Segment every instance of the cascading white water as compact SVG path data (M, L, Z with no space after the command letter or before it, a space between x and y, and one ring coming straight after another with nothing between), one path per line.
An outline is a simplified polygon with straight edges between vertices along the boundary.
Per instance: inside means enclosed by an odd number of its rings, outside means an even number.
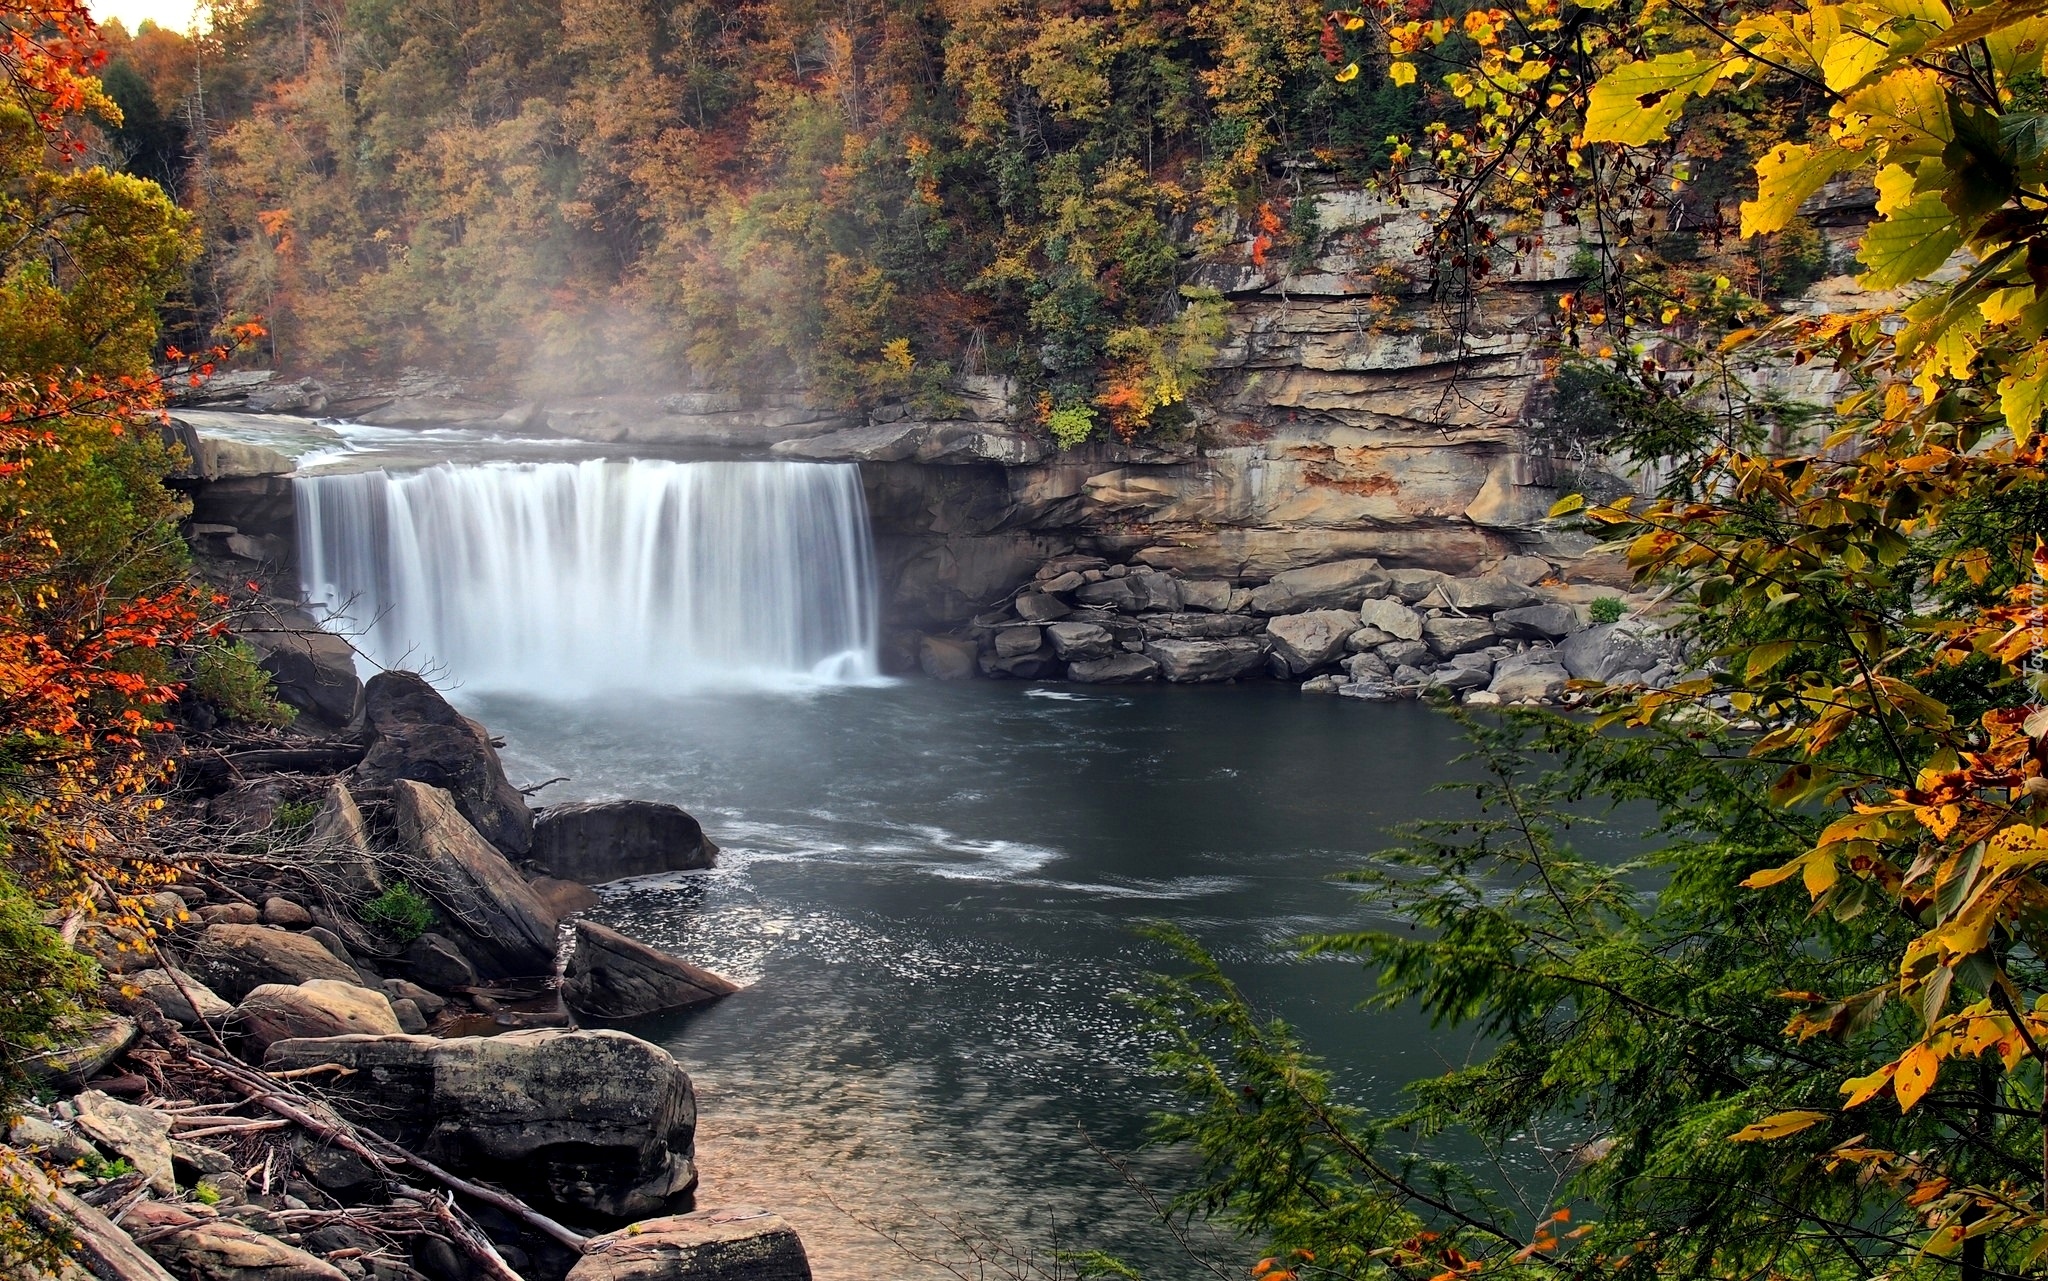
M801 686L872 680L877 676L872 551L858 469L849 464L592 460L578 463L442 465L407 473L366 472L302 478L295 483L304 596L375 661L388 666L435 667L469 688L566 692L620 689L676 692L716 685Z

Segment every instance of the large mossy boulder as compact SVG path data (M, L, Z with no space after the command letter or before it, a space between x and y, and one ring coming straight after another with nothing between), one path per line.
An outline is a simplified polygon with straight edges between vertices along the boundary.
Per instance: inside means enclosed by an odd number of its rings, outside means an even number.
M337 1063L350 1073L323 1080L327 1100L351 1119L436 1162L493 1181L532 1201L618 1222L687 1210L696 1179L693 1157L697 1105L689 1077L663 1049L615 1031L541 1030L443 1040L425 1036L359 1036L281 1041L270 1047L263 1065L274 1072Z
M555 877L590 884L658 873L706 869L714 865L718 849L695 818L675 805L645 800L617 800L561 804L546 808L537 815L529 860Z
M522 794L508 782L487 730L459 713L419 675L400 671L374 676L365 687L365 709L372 740L356 775L369 788L388 788L405 779L447 791L462 814L485 839L512 856L524 856L532 844L532 816Z

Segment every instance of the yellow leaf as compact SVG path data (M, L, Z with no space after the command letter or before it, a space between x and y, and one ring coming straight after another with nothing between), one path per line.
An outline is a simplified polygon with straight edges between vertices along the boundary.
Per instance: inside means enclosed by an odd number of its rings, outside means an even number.
M1584 140L1640 146L1662 139L1677 120L1689 98L1709 91L1734 68L1730 61L1698 52L1682 51L1622 64L1605 74L1589 93L1583 129Z
M1836 174L1854 165L1863 157L1840 147L1817 148L1803 144L1779 143L1755 164L1758 188L1756 199L1741 203L1741 234L1745 237L1781 230L1796 214L1800 205Z
M1774 641L1755 646L1750 651L1745 670L1745 679L1753 683L1772 670L1793 652L1796 646L1792 641Z
M1340 83L1347 83L1357 78L1360 73L1360 65L1354 61L1335 74L1335 80Z
M1940 1058L1933 1048L1924 1043L1911 1048L1900 1058L1893 1084L1901 1112L1909 1111L1933 1085L1938 1075Z
M1925 193L1867 229L1857 255L1867 269L1857 282L1868 290L1887 290L1924 277L1939 269L1962 243L1962 235L1954 216L1936 193Z
M1839 874L1835 861L1831 854L1820 851L1816 851L1808 856L1802 879L1806 889L1813 898L1817 899L1837 882Z
M1729 1136L1728 1141L1737 1143L1775 1140L1803 1131L1828 1118L1828 1113L1815 1111L1795 1110L1777 1114L1745 1127Z
M1779 867L1761 870L1749 876L1740 883L1742 888L1759 889L1776 885L1802 873L1807 863L1813 856L1811 851Z
M1878 1094L1893 1078L1897 1069L1896 1064L1888 1064L1869 1075L1845 1081L1840 1088L1841 1092L1849 1096L1843 1105L1845 1109L1856 1107Z
M2044 403L2048 403L2048 343L2038 343L2009 363L2009 373L1999 381L2000 408L2016 442L2024 448L2042 414Z
M1416 67L1412 63L1404 61L1396 61L1390 64L1388 72L1388 78L1391 83L1398 86L1404 86L1413 83L1417 77Z
M1574 493L1561 498L1549 509L1548 518L1557 518L1583 509L1587 503L1584 495Z

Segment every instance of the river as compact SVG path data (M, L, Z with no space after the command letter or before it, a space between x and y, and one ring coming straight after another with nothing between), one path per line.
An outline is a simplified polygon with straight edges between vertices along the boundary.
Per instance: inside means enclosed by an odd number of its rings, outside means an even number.
M1173 921L1208 943L1261 1006L1298 1023L1356 1101L1392 1103L1402 1083L1463 1057L1467 1044L1410 1016L1353 1012L1367 987L1356 965L1294 963L1283 950L1299 934L1363 924L1354 896L1330 877L1371 857L1394 824L1455 809L1457 799L1433 793L1460 747L1449 720L1415 704L1367 705L1268 686L1102 690L1014 683L943 685L921 680L824 692L558 702L497 694L460 701L507 740L507 765L519 781L569 776L543 793L554 800L631 794L684 804L724 848L717 870L622 884L607 890L598 917L750 985L704 1013L641 1022L630 1029L668 1046L699 1084L704 1204L758 1202L787 1212L809 1243L820 1278L971 1275L975 1248L1109 1248L1168 1278L1193 1267L1100 1150L1129 1155L1142 1144L1148 1114L1172 1100L1146 1072L1150 1049L1122 995L1170 959L1132 933L1146 919ZM1185 1184L1187 1170L1167 1153L1139 1154L1136 1171L1163 1197ZM1241 1266L1243 1249L1197 1232L1203 1252Z
M712 1008L630 1026L673 1051L698 1083L701 1205L767 1205L796 1223L821 1279L1053 1276L1059 1250L1108 1249L1164 1278L1195 1274L1186 1246L1229 1270L1250 1262L1247 1247L1194 1224L1185 1243L1151 1208L1187 1185L1187 1155L1143 1147L1149 1116L1174 1101L1148 1069L1151 1046L1125 996L1172 959L1134 933L1149 919L1176 923L1208 945L1261 1008L1296 1023L1354 1103L1393 1105L1403 1083L1461 1062L1472 1042L1406 1013L1357 1013L1369 980L1354 964L1292 960L1292 939L1371 923L1335 875L1369 860L1401 822L1455 812L1461 801L1433 789L1457 775L1457 727L1431 708L1313 696L1278 682L1195 688L887 679L876 674L872 560L859 487L850 468L734 460L610 459L546 443L305 426L297 437L220 416L219 424L326 464L297 483L306 598L348 615L373 658L430 669L455 702L505 738L508 772L547 801L628 796L672 801L693 812L724 851L715 870L608 886L596 916L747 985ZM1504 1154L1503 1187L1548 1184L1544 1147L1532 1137Z

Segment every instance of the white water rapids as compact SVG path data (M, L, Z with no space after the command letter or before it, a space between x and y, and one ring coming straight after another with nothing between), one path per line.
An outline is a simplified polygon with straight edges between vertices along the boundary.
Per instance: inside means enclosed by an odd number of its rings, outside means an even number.
M306 600L379 665L437 670L466 687L557 694L611 689L663 693L723 686L798 688L876 679L874 573L868 522L857 467L801 463L592 460L574 463L442 465L415 471L317 475L296 481L301 579Z

